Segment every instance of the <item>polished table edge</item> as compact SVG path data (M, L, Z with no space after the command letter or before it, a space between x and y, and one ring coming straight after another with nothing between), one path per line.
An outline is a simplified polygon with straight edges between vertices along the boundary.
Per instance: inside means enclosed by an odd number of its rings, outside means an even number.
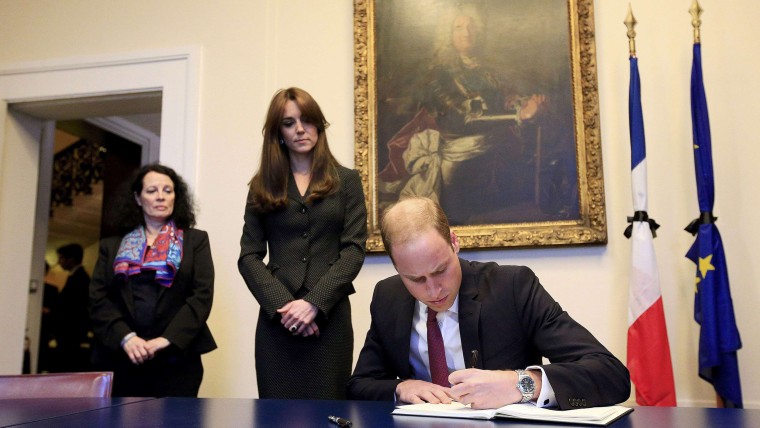
M194 398L167 397L163 398L147 398L124 402L113 401L113 405L30 423L29 427L51 428L82 426L107 426L111 427L132 426L172 426L193 427L249 426L338 427L328 422L327 415L333 415L352 420L355 428L368 427L468 427L477 428L509 426L509 428L579 426L562 424L508 420L479 420L390 415L396 404L389 401L252 399L248 398ZM690 407L656 407L626 406L633 408L633 412L608 426L615 428L687 428L710 427L752 428L760 426L760 409L725 409Z
M67 397L46 397L44 398L6 398L0 399L0 427L11 426L57 418L70 415L143 402L157 399L154 397L79 397L75 398Z

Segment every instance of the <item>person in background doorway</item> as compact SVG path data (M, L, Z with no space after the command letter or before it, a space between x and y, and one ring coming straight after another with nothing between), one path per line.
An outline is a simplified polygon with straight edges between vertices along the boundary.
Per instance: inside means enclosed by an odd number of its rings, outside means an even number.
M55 352L57 348L57 341L55 340L54 329L55 324L54 319L58 304L59 294L58 288L54 285L44 281L41 322L37 371L40 373L51 372L55 361ZM50 269L50 265L45 261L45 274L47 275Z
M84 251L82 245L72 243L57 248L58 262L59 266L69 272L68 277L63 288L60 292L58 306L54 314L55 323L54 328L57 345L55 371L60 372L76 372L87 371L91 369L90 361L91 341L89 334L91 330L88 309L88 293L90 277L82 265Z
M359 173L340 165L330 152L325 131L328 124L318 104L305 90L290 88L276 92L270 103L263 130L264 135L260 167L251 181L245 212L238 268L248 287L260 305L256 334L255 358L259 398L345 399L345 384L350 376L353 354L353 335L349 295L355 292L352 282L363 264L367 234L364 196ZM269 248L268 265L263 262Z
M31 374L31 362L30 339L28 335L28 328L24 339L23 354L22 370L22 374Z
M121 202L116 204L114 222L125 235L103 239L90 288L90 312L97 341L93 358L97 370L114 371L113 396L197 396L203 376L201 355L214 350L217 346L207 325L213 299L214 269L208 235L205 231L194 229L195 216L192 198L184 181L172 168L152 163L138 170L128 191L123 192Z

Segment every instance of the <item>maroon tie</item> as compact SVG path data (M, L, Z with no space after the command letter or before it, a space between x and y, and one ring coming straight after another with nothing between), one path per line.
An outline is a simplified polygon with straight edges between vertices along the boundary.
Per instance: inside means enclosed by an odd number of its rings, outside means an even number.
M429 362L432 382L445 387L451 386L448 380L448 369L446 361L444 343L436 317L437 312L428 308L427 333L428 344Z

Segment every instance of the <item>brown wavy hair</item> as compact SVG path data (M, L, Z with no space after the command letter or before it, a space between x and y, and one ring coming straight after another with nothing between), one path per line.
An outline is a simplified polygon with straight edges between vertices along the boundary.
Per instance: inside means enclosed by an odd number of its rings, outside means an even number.
M311 170L310 193L307 199L307 203L324 198L338 190L340 181L337 168L339 164L330 151L325 131L329 125L317 103L307 91L296 87L278 90L271 100L262 131L263 139L261 162L258 170L249 183L249 196L256 212L268 212L284 208L287 204L287 189L290 176L290 160L287 146L279 143L282 138L281 129L286 101L294 101L301 112L302 119L316 126L318 133L318 139L313 151Z

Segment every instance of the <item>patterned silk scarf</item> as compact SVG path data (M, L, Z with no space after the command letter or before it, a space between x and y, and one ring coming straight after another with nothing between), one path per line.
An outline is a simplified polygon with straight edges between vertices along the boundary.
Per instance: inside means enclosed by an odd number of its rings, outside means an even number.
M123 237L113 265L116 276L126 277L138 274L142 271L151 270L156 272L155 280L160 286L171 287L176 273L179 269L183 253L183 231L177 228L172 220L162 227L152 246L146 253L147 243L144 226L140 226Z

